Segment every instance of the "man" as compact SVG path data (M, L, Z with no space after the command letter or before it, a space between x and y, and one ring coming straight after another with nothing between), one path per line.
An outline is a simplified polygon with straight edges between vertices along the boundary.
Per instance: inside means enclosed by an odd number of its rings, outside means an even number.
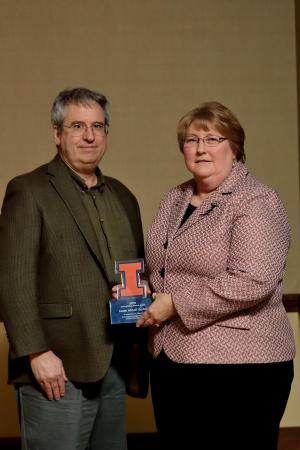
M106 150L109 121L108 102L104 95L82 88L61 91L55 100L52 109L52 119L54 139L58 152L53 160L30 173L15 177L7 186L0 219L0 313L6 328L10 346L9 380L17 387L22 439L22 448L30 450L85 450L123 450L127 449L124 414L125 392L124 381L118 369L118 359L113 351L114 339L109 317L108 301L111 297L111 287L115 284L114 263L115 259L130 259L143 256L143 238L139 209L136 199L125 186L115 179L103 176L98 166Z

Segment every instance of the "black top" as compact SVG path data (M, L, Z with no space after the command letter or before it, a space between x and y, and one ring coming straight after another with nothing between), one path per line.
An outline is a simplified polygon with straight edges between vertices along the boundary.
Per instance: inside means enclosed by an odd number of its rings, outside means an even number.
M180 227L184 224L191 215L196 209L197 207L193 205L190 203L189 203L184 215L181 222Z

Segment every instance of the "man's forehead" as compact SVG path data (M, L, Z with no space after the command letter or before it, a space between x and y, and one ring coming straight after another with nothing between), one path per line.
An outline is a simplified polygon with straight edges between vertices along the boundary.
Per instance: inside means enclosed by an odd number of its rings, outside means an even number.
M80 119L85 117L89 118L90 117L97 117L102 120L104 117L104 112L100 105L98 103L91 101L91 102L83 104L71 103L65 106L64 114L65 118Z

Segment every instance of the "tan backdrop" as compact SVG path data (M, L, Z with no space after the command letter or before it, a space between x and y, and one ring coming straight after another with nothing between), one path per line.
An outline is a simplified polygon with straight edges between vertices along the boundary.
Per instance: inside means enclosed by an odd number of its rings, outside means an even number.
M245 128L247 163L253 173L277 189L287 208L293 232L293 242L290 252L285 283L285 293L300 293L299 254L299 171L297 117L297 98L294 0L288 0L138 0L20 0L16 2L0 0L1 103L0 107L1 141L0 194L2 199L8 179L51 159L55 151L51 135L49 112L54 96L65 87L84 86L102 91L111 101L112 123L109 140L109 150L102 165L103 171L118 178L134 191L141 205L145 233L165 191L189 177L176 144L176 127L179 117L204 100L218 100L230 107L236 114ZM3 327L0 338L0 436L18 435L18 429L13 389L6 386L7 344ZM128 399L128 432L155 431L150 398L144 401ZM294 386L282 426L300 426L299 397L299 363L297 359ZM299 343L298 315L289 315Z

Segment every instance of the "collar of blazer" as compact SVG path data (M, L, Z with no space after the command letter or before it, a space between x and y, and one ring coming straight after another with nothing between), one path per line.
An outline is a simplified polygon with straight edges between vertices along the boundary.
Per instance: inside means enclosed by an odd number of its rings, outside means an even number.
M211 193L208 197L194 212L184 224L180 227L182 219L187 207L191 200L194 190L194 179L190 180L177 187L177 194L171 209L168 232L168 240L178 236L196 222L208 216L226 200L238 187L244 180L248 173L248 170L244 164L239 162L235 166L229 175L217 189Z
M82 235L91 251L101 266L108 280L109 280L109 277L105 267L104 260L100 252L95 233L89 219L88 215L80 198L80 194L79 190L74 189L74 182L69 174L69 170L58 154L57 154L53 160L48 165L48 175L50 175L49 181L52 185L65 204L73 219L76 223Z

